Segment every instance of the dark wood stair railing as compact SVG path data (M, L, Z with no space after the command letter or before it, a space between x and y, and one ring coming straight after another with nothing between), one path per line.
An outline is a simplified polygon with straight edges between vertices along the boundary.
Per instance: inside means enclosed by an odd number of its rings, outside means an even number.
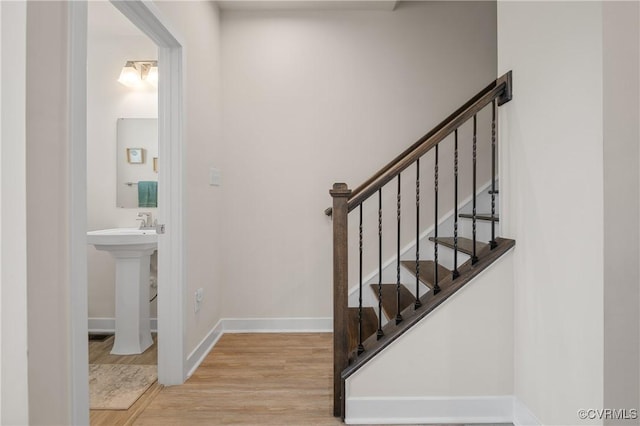
M330 191L334 205L324 212L333 218L333 273L334 345L334 416L345 418L345 380L384 348L423 318L515 245L515 241L497 237L495 228L498 217L496 213L496 159L497 123L496 108L512 99L512 75L510 71L489 85L352 192L345 183L336 183ZM364 201L378 193L378 282L370 287L378 299L377 319L374 307L363 307L363 255L362 208ZM455 136L454 161L454 237L443 237L438 235L438 185L439 181L438 156L438 145L453 132ZM491 104L491 212L481 215L476 212L476 181L478 132L477 127L477 114ZM383 284L382 245L382 190L384 186L397 177L397 199L396 284ZM434 245L433 261L420 259L420 158L434 148L434 231L429 239ZM416 198L415 261L401 260L400 240L401 230L401 172L416 163ZM458 214L458 129L471 118L473 122L472 154L473 162L472 214ZM348 307L348 214L359 206L359 279L358 308ZM476 241L477 220L490 222L492 239L486 243ZM453 250L454 263L451 270L439 264L438 246ZM458 236L458 217L470 218L472 222L472 239ZM415 296L401 282L401 266L416 276ZM469 260L458 265L458 252L470 255ZM420 285L426 285L426 291L420 295ZM382 320L383 312L388 320L384 326Z

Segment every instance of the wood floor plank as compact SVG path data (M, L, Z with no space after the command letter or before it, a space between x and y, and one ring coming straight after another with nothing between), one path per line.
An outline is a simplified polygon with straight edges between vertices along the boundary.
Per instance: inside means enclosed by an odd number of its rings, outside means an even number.
M137 418L134 425L216 425L220 424L269 425L341 425L340 421L332 416L332 333L293 333L282 334L261 333L257 334L225 334L193 375L183 385L164 388Z

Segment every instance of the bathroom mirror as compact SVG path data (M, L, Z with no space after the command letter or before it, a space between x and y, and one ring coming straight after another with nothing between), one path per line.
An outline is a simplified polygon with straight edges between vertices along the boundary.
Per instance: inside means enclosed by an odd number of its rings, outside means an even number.
M156 118L118 118L117 123L117 154L116 159L117 163L116 202L118 208L148 208L157 207L157 189L158 171L157 167L158 149L158 123Z

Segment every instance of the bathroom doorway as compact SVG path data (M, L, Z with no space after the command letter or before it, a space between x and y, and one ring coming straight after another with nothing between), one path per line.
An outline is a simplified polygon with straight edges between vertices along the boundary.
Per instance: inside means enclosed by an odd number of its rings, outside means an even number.
M158 262L157 303L157 330L161 338L157 345L158 382L164 385L181 384L185 378L185 362L183 329L184 257L182 182L183 173L182 162L182 44L178 36L172 32L154 4L140 1L123 2L96 2L101 6L109 6L124 16L157 46L157 68L162 76L159 80L157 93L158 147L157 156L146 160L158 172L158 206L155 217L164 232L157 236ZM71 60L71 115L72 185L71 189L72 207L71 239L73 251L79 254L87 252L87 231L89 199L86 189L90 181L87 159L88 146L91 135L92 115L87 113L87 92L92 68L87 69L87 62L93 52L88 51L88 8L94 6L93 2L69 2L70 30L69 44ZM88 424L89 404L87 367L87 334L89 322L87 300L87 259L80 254L72 265L71 317L72 321L71 347L73 368L72 385L73 400L72 415L74 424ZM125 104L142 95L131 92L125 96ZM120 222L108 227L131 227L130 222ZM116 181L98 180L98 184L116 186ZM130 159L135 163L140 152L132 152ZM122 208L120 220L130 219ZM92 326L109 323L97 319ZM132 209L134 224L138 210ZM132 60L153 58L135 56ZM119 64L118 75L126 62ZM115 74L113 82L119 78Z
M143 250L138 250L137 245L126 245L114 251L112 245L98 245L92 235L108 229L115 230L140 231L139 239L154 235L158 214L158 181L160 177L158 145L158 46L108 1L88 2L87 25L87 230L90 234L87 249L89 387L90 423L94 425L118 423L128 410L136 410L157 389L157 311L158 253L151 244Z

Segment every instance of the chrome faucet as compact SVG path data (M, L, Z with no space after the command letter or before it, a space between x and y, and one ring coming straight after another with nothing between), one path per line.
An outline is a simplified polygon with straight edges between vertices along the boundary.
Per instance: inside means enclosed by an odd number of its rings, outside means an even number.
M140 220L141 222L139 229L149 229L153 228L152 217L152 213L148 212L139 212L137 216L139 217L135 220Z

